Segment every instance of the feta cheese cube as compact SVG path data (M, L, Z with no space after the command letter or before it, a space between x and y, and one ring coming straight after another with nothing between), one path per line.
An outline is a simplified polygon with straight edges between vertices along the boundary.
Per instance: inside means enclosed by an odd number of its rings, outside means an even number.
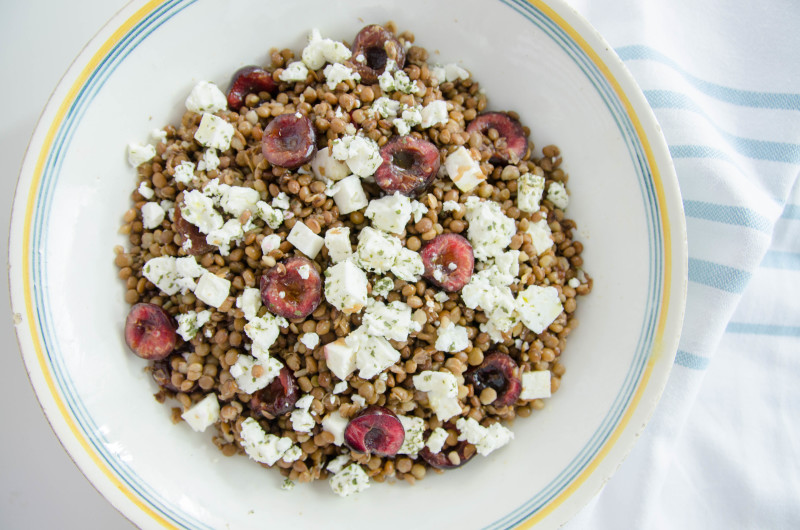
M324 346L324 353L328 369L341 380L344 381L356 368L356 350L345 342L345 338L340 338L335 341Z
M437 339L435 343L435 348L440 351L449 352L459 352L464 350L470 346L467 330L465 327L450 322L445 326L440 326L437 331Z
M387 62L384 72L378 77L379 85L384 93L399 91L408 94L415 94L421 91L415 81L412 81L404 71L397 69L396 62L390 59Z
M347 135L334 141L332 145L331 155L334 159L345 162L351 171L356 175L363 178L374 174L378 167L382 164L383 160L380 153L380 149L376 142L367 137L359 135Z
M465 440L476 446L477 452L482 455L486 456L495 450L509 443L514 437L513 432L498 423L493 424L488 428L482 426L473 418L458 418L456 425L460 433L458 440L461 441Z
M245 211L258 212L258 203L261 202L259 192L253 188L237 186L230 186L225 188L220 199L220 205L225 212L233 216L238 217Z
M253 320L257 315L258 311L262 305L262 300L259 288L245 288L240 296L236 300L236 307L242 310L244 316L247 321Z
M271 466L276 462L291 448L293 444L291 439L287 437L279 437L271 434L267 434L261 427L257 421L248 416L241 424L241 444L250 458L258 462Z
M410 106L404 104L401 116L391 121L397 130L399 135L404 136L409 134L412 128L422 123L421 106L417 105L409 107Z
M323 72L325 76L327 85L330 90L335 90L339 83L347 81L359 82L361 78L360 74L341 63L337 63L326 66Z
M198 162L197 169L201 171L213 171L219 167L220 161L216 149L210 148L205 150L203 157L203 159Z
M328 179L335 181L341 180L350 175L351 171L345 162L338 160L331 156L329 148L325 148L318 150L311 162L312 171L318 179L324 181Z
M393 348L391 344L383 337L379 337L371 336L367 333L364 324L345 338L345 342L356 350L356 366L359 371L359 376L363 379L371 379L379 374L397 362L400 358L400 352Z
M324 243L324 239L316 234L301 221L298 220L294 225L288 235L287 240L312 260L316 258Z
M335 384L333 389L332 394L340 394L346 391L349 387L348 383L345 381L340 381L336 385Z
M519 397L523 400L531 400L551 397L551 373L547 370L524 372L521 377L522 386L522 390Z
M265 221L271 229L275 230L284 222L284 213L279 209L277 209L263 201L256 201L256 215Z
M280 333L280 328L288 326L288 322L285 318L267 313L260 317L256 317L252 319L244 326L244 330L247 336L251 339L252 343L251 351L253 355L260 359L267 359L269 356L269 350L276 340Z
M363 214L372 220L372 225L383 231L398 234L403 232L411 218L412 212L410 198L396 191L393 195L388 195L378 199L373 199Z
M154 190L148 186L147 182L142 181L137 189L138 193L144 198L148 200L153 198L155 194Z
M398 418L403 426L405 433L404 441L397 454L404 454L416 457L419 451L425 447L424 433L426 428L426 423L422 418L397 415Z
M345 61L351 57L351 52L343 43L327 38L323 39L318 29L313 28L308 38L308 44L302 51L301 55L303 63L310 69L317 70L323 67L326 62L336 63L340 63Z
M191 340L197 333L201 327L210 320L211 312L207 310L205 310L198 312L191 310L186 313L179 314L175 317L178 325L177 333L187 342Z
M174 178L176 182L186 185L189 185L195 177L194 170L195 172L195 164L189 161L183 161L175 167L174 170Z
M290 416L290 421L291 421L293 430L297 432L311 432L316 423L312 415L307 410L297 409L292 412Z
M431 75L437 79L440 85L446 82L454 82L460 80L467 80L470 76L469 72L455 63L451 63L446 65L435 65L431 67Z
M128 144L128 161L131 166L135 168L144 163L149 161L155 157L157 153L156 152L155 147L149 144L141 144L133 142Z
M441 427L437 427L430 435L427 440L425 444L432 453L440 453L449 435L447 431Z
M411 318L412 310L405 302L397 301L386 304L378 301L374 301L368 305L362 320L363 326L366 326L366 331L371 335L377 336L399 341L405 341L410 333L421 331L421 326Z
M397 114L401 107L401 103L385 96L383 96L374 101L370 109L372 114L375 114L384 119L389 119L396 118Z
M469 192L488 178L483 173L478 162L473 159L469 151L465 147L461 146L445 158L445 168L448 175L458 188L464 192Z
M445 372L424 371L412 378L413 383L416 389L420 391L427 392L429 405L432 410L437 414L437 418L441 421L446 421L462 412L458 400L458 382L453 374Z
M361 184L359 177L355 175L350 175L336 183L331 189L334 201L341 215L345 215L363 208L368 205L369 202Z
M281 192L275 197L274 197L271 204L273 208L276 208L284 210L288 210L290 207L290 201L288 196L285 192Z
M527 232L531 236L532 244L537 255L541 255L555 244L551 236L552 232L546 219L540 219L539 221L530 223Z
M206 243L219 247L219 251L222 256L226 256L230 254L230 245L238 242L242 240L244 236L244 232L243 227L239 220L234 218L227 221L219 229L211 230L206 237Z
M271 252L279 248L281 241L280 237L276 234L271 234L264 237L261 243L262 255L267 256Z
M341 416L338 410L325 416L321 423L323 430L331 433L334 437L334 445L341 446L344 442L344 432L349 422L349 420ZM349 461L349 456L347 458Z
M218 421L220 409L217 397L214 393L210 393L200 401L184 411L181 417L195 432L204 432L210 426Z
M372 296L386 296L394 287L394 282L389 277L385 277L377 280L375 282L372 289Z
M178 292L181 288L177 281L179 278L176 269L175 257L165 256L150 258L143 268L143 274L149 281L163 292L170 296Z
M348 496L352 494L361 492L369 487L369 477L358 464L353 463L343 469L334 475L329 479L329 483L333 492L342 497Z
M281 459L285 462L290 463L294 462L298 460L303 456L303 451L297 446L293 444L290 448L285 451ZM282 489L288 490L294 488L294 483L287 479L282 486Z
M366 270L379 273L384 273L390 270L402 248L403 248L399 238L390 235L370 227L364 227L359 234L358 239L358 244L355 258L358 265Z
M330 304L346 314L357 313L366 306L368 298L367 291L368 280L365 273L361 270L349 259L336 264L325 271L325 298Z
M547 199L557 208L564 210L566 209L569 203L569 196L564 185L559 182L552 182L548 188Z
M183 204L181 211L182 218L196 226L202 233L207 234L214 230L220 229L224 223L222 216L214 208L214 201L198 190L192 190L184 193Z
M458 400L456 397L429 396L428 399L431 410L436 414L438 419L443 422L461 414L462 410Z
M319 335L313 331L309 333L304 333L299 340L308 350L313 350L319 343Z
M540 206L540 202L544 191L545 179L542 177L529 172L521 175L517 181L517 205L520 211L532 213L539 210Z
M474 196L467 198L465 217L469 223L468 238L473 247L475 258L481 260L497 256L503 252L509 245L513 236L516 232L516 226L514 220L508 217L503 213L499 204L493 201L483 201Z
M194 87L185 101L186 109L192 112L198 113L213 113L227 109L227 99L225 94L214 84L207 81L199 81Z
M224 151L228 150L234 133L233 125L229 123L224 119L209 113L203 113L200 123L194 137L197 142L206 147L209 147Z
M493 261L499 272L502 277L502 283L506 285L512 284L519 274L519 259L521 252L518 250L509 250L495 256Z
M301 61L296 61L289 63L279 76L279 80L286 82L305 82L308 76L309 71L305 64Z
M324 243L328 250L328 256L334 264L344 261L350 258L353 254L350 239L350 227L332 227L325 232Z
M395 261L390 270L399 279L409 282L414 282L418 281L424 272L424 264L420 254L405 247L402 247L396 256Z
M280 371L283 367L282 363L276 359L271 357L265 360L257 359L249 355L243 354L239 354L237 360L229 369L230 373L234 378L239 389L245 393L251 394L266 387L278 376ZM254 366L260 366L262 370L262 375L256 378L252 373Z
M546 287L532 285L522 291L518 295L516 301L516 309L524 325L536 333L540 333L546 329L560 315L563 310L558 291L555 287L550 286Z
M330 472L335 474L339 472L350 460L349 454L342 454L331 460L327 465L325 469Z
M459 203L455 201L450 200L443 202L442 208L442 212L458 211L461 207Z
M416 200L411 200L411 210L413 217L415 223L420 221L423 216L428 212L428 208L423 204Z
M447 110L447 103L443 100L434 100L427 104L421 111L421 127L426 128L441 124L446 124L449 119L449 114Z
M141 209L144 229L153 229L161 225L165 217L166 213L159 203L155 202L146 202Z

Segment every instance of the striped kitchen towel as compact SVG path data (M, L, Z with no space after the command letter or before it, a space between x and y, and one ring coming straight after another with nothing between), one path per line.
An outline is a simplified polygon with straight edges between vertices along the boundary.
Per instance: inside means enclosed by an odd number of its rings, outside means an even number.
M602 492L567 527L571 529L800 528L800 313L800 98L800 3L791 0L758 2L718 0L571 0L571 4L606 38L639 83L663 130L679 178L686 215L689 247L689 281L686 316L675 365L661 402L637 446Z

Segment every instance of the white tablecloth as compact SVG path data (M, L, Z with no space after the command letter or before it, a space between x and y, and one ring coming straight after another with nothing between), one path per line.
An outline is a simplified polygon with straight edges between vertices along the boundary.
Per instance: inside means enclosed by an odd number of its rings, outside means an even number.
M800 260L800 56L800 4L795 0L746 1L742 0L570 0L618 52L646 94L663 129L680 179L687 219L690 257L688 306L680 349L664 397L639 443L599 496L568 525L569 529L617 529L800 528L800 512ZM96 493L60 448L36 403L18 354L7 303L1 304L4 384L0 386L4 432L0 454L0 528L130 528L130 524ZM91 35L125 2L121 0L82 0L74 2L33 0L2 3L0 9L0 101L4 101L0 148L5 169L0 197L7 213L0 228L1 251L5 253L12 191L28 138L52 88Z

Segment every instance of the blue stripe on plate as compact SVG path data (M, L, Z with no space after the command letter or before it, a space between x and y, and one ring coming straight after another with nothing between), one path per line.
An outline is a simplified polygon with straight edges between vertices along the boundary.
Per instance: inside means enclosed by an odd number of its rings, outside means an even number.
M756 212L750 209L742 207L723 205L709 202L686 200L684 204L685 215L688 217L698 218L725 224L740 226L753 229L765 233L771 233L772 229L772 224L767 218Z
M749 323L739 322L730 322L726 328L727 333L758 335L789 337L800 337L800 326L792 326L768 324Z
M749 139L731 134L721 129L706 113L702 108L687 95L679 92L664 90L645 90L645 95L651 106L655 109L677 109L689 111L700 115L715 128L718 132L735 151L749 158L788 163L800 163L800 145L791 143Z
M688 81L697 89L705 94L721 101L745 107L790 110L800 110L800 94L794 93L776 93L741 90L710 82L689 74L674 61L665 55L650 47L639 45L621 47L615 50L622 59L627 61L634 60L647 60L659 62L668 66L677 72Z
M779 251L770 250L766 253L760 265L761 267L773 269L796 270L800 270L800 253Z
M752 275L750 272L699 259L689 258L688 267L688 275L690 281L728 292L738 294L743 292Z
M706 370L711 359L690 353L683 350L678 350L676 354L675 363L686 368L697 370Z

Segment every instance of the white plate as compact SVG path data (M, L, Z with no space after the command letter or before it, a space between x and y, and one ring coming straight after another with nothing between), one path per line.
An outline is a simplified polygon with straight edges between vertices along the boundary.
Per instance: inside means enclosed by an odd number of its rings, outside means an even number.
M104 27L78 58L55 91L34 134L20 177L14 205L9 253L11 291L21 349L37 395L57 435L88 479L128 518L141 527L253 528L290 523L301 527L354 528L378 522L385 528L416 526L463 527L560 526L601 488L628 452L657 404L675 355L685 302L687 260L685 226L677 181L660 130L642 94L613 51L587 23L560 1L485 0L380 2L236 0L176 1L131 3ZM378 484L350 499L334 497L324 482L283 492L278 473L265 471L243 457L224 458L205 436L170 422L170 409L151 398L155 386L143 372L143 362L126 350L121 331L127 311L111 248L125 241L116 233L136 176L124 160L127 142L146 139L149 131L180 119L183 100L196 81L204 79L226 86L232 72L246 64L267 64L269 47L301 48L309 28L319 27L324 35L349 41L365 23L391 20L414 33L436 62L461 62L486 89L492 109L517 109L537 146L556 143L563 152L572 198L567 214L578 222L586 267L595 279L594 290L577 311L582 326L572 334L563 361L567 368L562 387L544 410L514 423L515 441L487 458L476 458L468 466L409 485Z

